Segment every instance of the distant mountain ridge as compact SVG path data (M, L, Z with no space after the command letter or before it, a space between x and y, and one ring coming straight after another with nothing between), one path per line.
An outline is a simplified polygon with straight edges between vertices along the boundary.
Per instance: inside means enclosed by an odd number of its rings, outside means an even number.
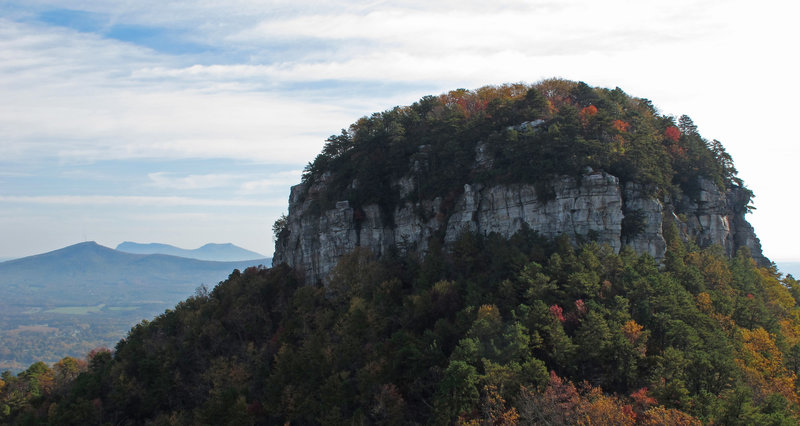
M235 269L242 269L260 264L267 265L270 260L266 258L227 262L209 261L162 254L134 254L105 247L93 242L84 242L46 253L0 263L0 299L4 300L4 304L16 304L44 305L49 304L129 302L136 300L160 300L171 304L185 298L193 289L202 284L212 287L225 278Z
M45 253L0 263L0 371L6 369L19 370L35 361L53 362L67 355L80 356L96 346L112 346L135 324L145 318L150 318L171 308L194 293L198 287L205 285L209 289L228 277L236 269L243 271L252 266L270 265L271 259L256 259L227 262L208 261L161 254L134 254L116 250L91 242L84 242Z
M140 243L125 241L117 246L116 250L128 253L139 254L161 254L208 261L239 261L266 258L262 254L247 250L230 243L218 244L212 243L206 244L199 248L195 249L184 249L172 245L159 243Z

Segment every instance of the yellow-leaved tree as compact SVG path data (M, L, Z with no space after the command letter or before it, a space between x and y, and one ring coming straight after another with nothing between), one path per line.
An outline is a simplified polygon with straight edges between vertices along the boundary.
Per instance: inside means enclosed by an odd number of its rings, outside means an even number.
M759 327L753 330L742 329L741 334L743 343L739 355L736 360L737 365L741 368L744 373L746 382L754 389L756 400L763 401L771 394L778 394L795 404L799 402L795 389L796 374L785 367L782 354L776 345L774 335Z

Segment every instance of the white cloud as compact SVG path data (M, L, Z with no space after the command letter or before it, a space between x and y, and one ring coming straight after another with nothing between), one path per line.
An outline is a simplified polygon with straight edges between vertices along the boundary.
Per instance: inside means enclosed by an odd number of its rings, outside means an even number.
M3 20L0 27L0 70L0 97L8 101L0 103L0 156L9 159L55 156L71 161L122 158L234 158L289 163L303 162L317 152L326 136L352 118L352 114L337 106L320 104L275 93L236 91L214 81L200 81L190 87L165 81L141 81L134 78L136 71L153 65L170 66L170 60L151 53L147 61L142 60L143 50L118 42L65 30L49 30Z
M234 182L241 179L241 176L229 174L206 174L202 175L192 174L185 176L177 176L173 173L165 172L156 172L147 174L150 180L152 185L161 188L188 190L219 188L231 186Z
M302 175L302 170L295 170L291 171L281 172L271 174L269 178L247 181L242 183L236 193L239 195L250 195L271 193L277 190L285 190L291 186L299 183ZM288 192L284 195L288 196Z
M183 174L168 172L154 172L147 175L151 186L163 189L186 191L184 190L199 190L223 188L230 188L238 196L252 195L273 193L277 191L283 193L292 185L299 183L302 175L302 170L291 170L257 174L253 173L245 174L220 174L216 173L206 174Z

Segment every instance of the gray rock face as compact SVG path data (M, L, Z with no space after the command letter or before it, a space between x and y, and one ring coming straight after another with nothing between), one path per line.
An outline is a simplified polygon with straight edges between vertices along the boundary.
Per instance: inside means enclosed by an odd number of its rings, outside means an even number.
M480 184L467 184L450 208L445 208L440 197L415 203L409 201L401 202L388 218L383 217L378 205L368 205L356 210L346 201L337 202L334 209L318 212L314 210L316 195L326 190L324 181L309 189L301 184L291 189L287 230L277 240L273 264L286 263L300 271L309 282L325 281L340 257L358 246L366 247L379 256L394 248L402 252L414 251L423 255L428 249L431 238L444 230L444 248L451 245L465 232L475 232L487 235L494 232L508 238L526 225L543 236L554 238L566 233L572 240L595 240L618 251L624 246L629 246L638 252L649 254L658 260L663 259L666 249L662 228L665 218L675 221L684 240L694 240L702 246L719 244L728 255L733 255L739 247L747 247L758 263L768 263L761 253L760 243L744 215L741 190L733 189L723 193L711 181L702 181L699 196L695 199L684 198L676 205L651 197L638 185L631 183L622 186L617 178L606 173L589 170L580 180L564 175L552 184L553 197L543 198L531 184L484 186ZM413 178L407 176L395 184L401 196L411 193L416 185Z
M545 237L554 238L562 234L585 237L594 236L600 243L607 243L619 251L622 213L622 199L617 178L604 173L593 173L584 177L579 185L573 178L563 177L554 183L555 200L543 200L539 198L533 185L498 186L484 188L480 185L464 185L464 191L447 223L444 244L452 244L463 232L477 232L485 234L495 232L507 237L519 231L524 223Z

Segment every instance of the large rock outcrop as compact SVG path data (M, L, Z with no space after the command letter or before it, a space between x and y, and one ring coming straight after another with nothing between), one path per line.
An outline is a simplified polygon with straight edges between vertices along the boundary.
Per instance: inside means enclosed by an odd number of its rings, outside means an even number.
M699 194L693 198L685 197L677 202L656 199L634 183L621 184L618 178L602 171L587 170L581 178L563 176L553 181L547 198L538 194L534 185L526 184L486 186L478 183L466 183L457 199L444 202L441 197L415 202L403 201L389 214L374 204L355 209L347 200L338 201L333 209L319 211L316 197L327 189L324 180L308 188L301 184L291 188L287 226L278 238L273 263L286 263L300 271L308 282L325 281L340 257L359 246L367 248L379 256L393 248L425 254L432 238L442 238L446 248L465 232L487 234L495 232L507 237L520 230L524 224L544 236L554 238L566 233L572 240L593 240L609 245L618 252L624 245L661 260L667 247L661 231L665 220L675 221L684 240L694 240L702 246L719 245L731 256L741 247L746 247L759 263L767 263L753 229L745 219L746 197L738 187L723 192L712 182L701 179ZM407 176L394 184L402 199L415 188L414 178Z

